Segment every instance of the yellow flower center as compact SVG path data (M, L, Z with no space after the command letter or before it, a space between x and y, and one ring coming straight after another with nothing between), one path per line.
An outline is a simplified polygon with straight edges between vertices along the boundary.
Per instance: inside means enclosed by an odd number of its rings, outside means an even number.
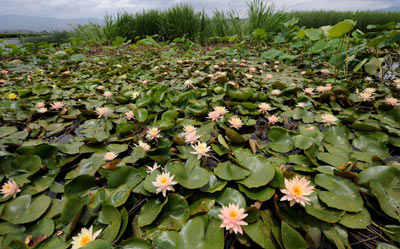
M294 194L297 195L301 195L302 193L301 188L298 186L294 186L293 189Z
M82 237L80 243L81 246L85 245L91 241L91 237L88 235L86 235Z
M229 218L232 219L233 219L237 218L238 214L236 210L231 210L229 214Z
M162 184L166 184L168 180L166 177L164 177L160 179L160 183Z
M12 188L10 187L12 186L8 185L6 187L5 185L5 190L8 191Z

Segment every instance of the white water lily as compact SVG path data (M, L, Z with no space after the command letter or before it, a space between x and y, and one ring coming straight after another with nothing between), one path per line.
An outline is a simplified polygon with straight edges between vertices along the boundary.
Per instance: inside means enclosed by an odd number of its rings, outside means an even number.
M161 192L162 192L163 196L166 197L166 192L169 191L174 191L173 185L177 184L177 182L173 181L174 175L170 176L170 174L169 172L165 172L161 174L158 174L154 182L152 182L153 186L157 187L156 192L157 194Z
M101 229L93 233L93 228L92 225L89 229L83 228L79 234L77 236L73 237L72 238L72 244L71 242L72 248L70 249L76 249L80 248L84 246L90 242L94 241L101 232L102 231Z
M195 154L197 155L197 159L201 159L199 158L208 156L207 153L212 149L205 143L198 142L198 144L196 145L192 145L192 147L195 151L190 153Z

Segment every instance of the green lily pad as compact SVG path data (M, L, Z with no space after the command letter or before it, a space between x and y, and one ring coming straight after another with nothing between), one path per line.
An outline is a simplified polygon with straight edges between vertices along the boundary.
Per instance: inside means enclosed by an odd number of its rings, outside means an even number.
M131 188L133 188L143 180L146 175L146 172L142 169L144 168L136 168L128 166L122 166L113 171L108 177L108 184L110 188L117 188L122 185L125 184Z
M50 206L51 200L48 196L42 195L32 199L32 196L28 195L24 195L6 203L3 211L1 215L2 219L9 222L13 224L22 224L32 222L36 220L41 217Z
M288 132L288 131L283 128L279 127L272 127L269 131L267 135L267 136L270 141L268 144L273 150L278 152L285 153L289 152L290 151L294 148L294 143L292 138Z
M123 241L117 245L123 249L152 249L152 247L151 243L145 240L141 239L130 239Z
M259 219L256 222L243 227L244 232L255 242L260 246L265 249L275 248L273 241L271 232L270 228Z
M253 200L264 201L271 199L275 192L275 189L268 186L264 186L257 188L248 188L240 184L239 185L239 190L243 193L249 198Z
M139 122L145 122L148 116L148 112L147 110L143 108L139 108L134 111L134 115Z
M323 221L330 223L335 223L339 221L345 213L345 211L330 208L325 206L318 198L318 194L315 190L311 195L307 196L310 200L309 204L305 206L305 209L308 214L313 216Z
M317 194L320 200L330 207L351 212L358 212L362 210L363 204L363 200L359 193L357 187L349 180L338 176L334 176L326 174L318 174L315 178L315 183L319 186L328 190L329 191L321 191Z
M249 149L235 149L234 154L240 163L252 173L248 177L243 180L239 181L239 183L244 185L249 188L254 188L264 186L270 182L274 178L275 174L275 170L273 166L271 166L267 159L261 156L252 154Z
M400 192L398 189L389 187L384 187L384 185L380 182L376 180L370 180L370 185L371 191L375 196L378 200L381 208L383 212L384 212L389 216L400 221Z
M222 179L227 180L241 180L245 178L252 173L250 171L240 167L233 163L229 161L225 161L227 162L219 163L218 165L215 169L214 167L214 173L219 177Z
M111 206L116 207L122 206L127 200L129 197L132 188L124 184L113 190L110 195L108 202Z
M163 203L160 199L151 199L143 205L138 216L138 225L141 227L148 225L150 225L157 217L168 200L168 198L167 197Z
M283 243L286 249L298 249L303 248L305 249L309 247L308 243L304 240L301 234L289 225L286 222L282 221L281 230L281 235Z
M179 162L171 162L165 165L165 169L175 176L174 180L175 180L181 185L186 188L191 189L195 189L200 188L207 184L209 179L209 175L208 171L200 166L200 161L192 157L187 160L186 164Z
M180 195L176 194L170 194L167 202L164 206L161 212L156 221L157 228L163 230L167 229L172 230L177 230L181 229L186 222L189 217L189 206L185 198Z
M191 216L199 213L202 213L210 211L212 207L213 207L215 203L215 199L213 198L202 198L197 200L192 204L190 206L190 214Z
M366 229L371 223L371 217L368 211L364 206L363 209L358 213L349 213L347 212L342 218L339 223L349 228L354 229Z
M109 242L113 242L117 236L120 228L121 222L121 215L117 208L116 208L112 206L104 206L100 212L99 214L98 221L103 224L108 225L102 232L102 239Z
M65 185L65 189L64 191L66 195L79 195L91 190L95 189L99 187L99 183L94 176L86 175L80 175Z
M235 204L242 208L246 207L246 203L245 199L241 193L237 190L232 188L227 187L220 193L218 195L215 201L221 205L227 206L232 203L233 204Z

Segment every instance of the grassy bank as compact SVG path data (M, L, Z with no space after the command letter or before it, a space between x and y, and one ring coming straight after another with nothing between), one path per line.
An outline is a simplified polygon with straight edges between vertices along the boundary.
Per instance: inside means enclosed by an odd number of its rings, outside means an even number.
M363 30L366 30L368 25L375 24L385 24L391 22L400 22L400 12L384 12L362 11L350 12L352 11L325 11L321 10L319 11L299 11L287 13L285 14L288 19L295 18L299 19L298 26L305 26L308 28L314 27L315 28L327 25L334 25L339 22L346 19L351 19L357 22L356 28Z

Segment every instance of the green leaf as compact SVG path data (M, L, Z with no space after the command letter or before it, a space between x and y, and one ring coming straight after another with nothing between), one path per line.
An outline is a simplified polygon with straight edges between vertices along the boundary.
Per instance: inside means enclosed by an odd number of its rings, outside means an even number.
M177 249L180 238L178 232L174 231L162 231L157 234L153 241L154 247L154 249Z
M145 122L148 116L148 114L147 110L143 108L139 108L134 111L134 114L136 118L139 122Z
M365 136L361 136L359 137L354 139L352 145L357 148L364 152L367 156L365 159L367 162L371 162L371 157L376 156L377 156L383 160L384 160L388 157L389 153L388 148L381 142L375 139L370 138ZM358 154L354 153L355 155L359 154L359 152L356 153Z
M375 180L370 180L370 185L371 191L375 196L378 200L381 208L383 212L384 212L389 216L400 221L400 192L397 188L393 188L385 187L379 181Z
M0 138L5 137L14 133L18 131L19 130L15 127L9 126L2 126L4 127L0 127Z
M11 170L10 175L14 176L17 179L23 179L28 177L34 174L40 170L40 167L42 162L40 157L36 155L24 155L26 156L21 156L16 158L12 163L12 167Z
M379 63L382 63L384 60L384 58L379 58L379 60L375 57L374 57L370 59L364 66L365 71L370 75L375 75L377 72L379 68Z
M340 221L339 223L349 228L354 229L366 229L371 223L371 217L368 211L364 206L361 211L357 213L349 213L347 212Z
M377 246L376 249L398 249L398 247L385 243L381 242L379 242L375 245Z
M174 162L170 162L165 165L165 169L175 176L174 178L179 184L188 189L196 189L202 187L208 183L209 177L209 172L205 169L200 166L200 161L192 157L187 160L185 165L181 162L176 161Z
M220 228L221 221L210 217L208 223L206 230L204 249L223 249L224 247L224 230Z
M315 178L315 183L323 188L327 189L329 191L321 191L317 194L321 200L330 207L336 208L340 210L343 210L351 212L358 212L362 210L363 204L363 200L359 193L357 187L349 180L342 177L325 174L318 174Z
M63 241L58 237L54 237L54 236L44 241L41 245L40 249L53 249L55 248L60 249L67 249L70 245Z
M230 128L226 128L225 131L225 133L229 139L230 142L235 143L242 143L246 142L246 139L245 139L237 132Z
M344 35L352 30L356 24L356 22L352 20L347 19L338 23L328 30L329 35L328 38L330 38L330 39L344 36Z
M112 206L104 206L100 212L99 214L98 221L103 224L108 225L103 231L102 233L102 237L105 241L112 242L114 241L117 236L118 235L121 223L121 215L117 208L116 208Z
M151 243L145 240L141 239L129 239L124 241L118 244L118 247L124 249L152 249L152 247Z
M109 187L112 188L117 188L124 184L126 184L129 188L133 188L143 180L146 175L145 171L141 168L136 168L129 166L122 166L113 171L107 178Z
M137 98L136 105L136 106L141 107L145 107L150 104L153 100L152 96L148 95L146 95L142 97L138 99ZM137 117L136 114L135 116Z
M71 61L76 62L81 62L86 60L86 56L82 54L75 54L71 56Z
M248 188L240 184L239 185L239 190L243 193L249 198L253 200L266 201L270 199L274 195L275 191L275 189L268 186L264 186L257 188Z
M384 187L393 187L397 185L400 178L400 169L392 166L374 166L366 169L362 171L359 175L359 184L368 184L370 180L376 180L380 182Z
M149 200L141 207L140 212L138 216L138 225L141 227L148 225L150 225L157 217L168 200L168 196L163 203L159 198L155 199L151 199Z
M309 204L305 206L305 209L308 214L313 216L316 218L329 223L335 223L339 221L345 213L345 211L334 209L327 207L318 199L318 192L314 191L311 195L307 196L310 200Z
M16 198L6 203L2 212L1 217L4 220L9 222L13 224L22 224L32 222L36 220L43 215L50 205L51 200L48 196L42 195L33 199L30 195L24 195Z
M94 176L86 175L80 175L65 185L65 194L73 196L74 195L79 195L91 190L95 189L99 187L99 183Z
M252 173L248 177L243 180L237 182L242 184L249 188L254 188L267 185L274 177L275 173L275 170L273 166L271 166L267 159L261 156L252 154L249 149L234 149L234 154L237 159L242 166L248 169Z
M134 163L138 161L138 160L146 157L146 152L143 148L136 146L138 147L134 147L130 155L130 156L124 158L123 161L123 162L128 163Z
M268 249L274 249L275 247L272 238L272 236L270 228L259 219L256 222L243 227L244 232L255 242L260 246L263 248Z
M252 173L248 170L244 169L229 161L225 161L227 162L219 163L217 167L214 168L214 173L219 177L222 179L227 180L241 180L245 178L251 174Z
M351 248L348 241L348 235L347 231L344 227L334 224L336 225L331 226L329 230L323 230L323 234L332 242L335 244L338 249L344 249Z
M309 246L307 242L303 239L302 235L289 225L286 222L282 221L281 230L281 234L283 243L286 249L303 249L301 248L307 249Z
M213 208L215 203L215 199L206 197L205 198L201 198L197 200L192 204L190 206L190 215L192 216L199 213L205 213L209 211Z
M82 211L84 205L82 200L77 196L72 196L68 197L67 195L64 207L61 214L60 223L64 225L77 220L79 217Z
M135 126L134 124L128 123L119 123L118 125L117 123L116 132L117 134L126 133L127 133L133 130Z
M176 194L169 194L167 202L163 208L156 222L157 228L163 230L167 229L172 230L177 230L181 229L189 217L189 206L185 198L180 195Z
M127 200L130 194L132 188L124 184L125 185L122 185L112 191L110 196L108 202L111 206L116 207L122 206Z
M14 240L10 242L6 249L29 249L29 248L24 242L16 240Z
M268 144L273 150L278 152L285 153L289 152L290 151L294 148L294 144L293 140L286 129L279 127L272 127L269 131L267 135L267 136L270 141Z
M246 203L245 199L241 193L237 190L232 188L227 187L221 192L217 195L216 202L220 204L221 205L227 206L232 203L238 205L240 206L238 207L244 208L246 207Z
M68 173L65 177L65 179L73 179L79 177L77 176L87 175L94 176L101 166L105 163L103 159L103 156L99 154L93 154L90 158L86 159L83 159L76 168Z
M55 227L54 221L51 219L47 218L43 218L37 223L31 227L30 226L29 233L30 234L31 234L35 237L37 237L43 235L49 237L53 234Z
M178 249L185 249L187 248L200 249L204 248L205 226L206 228L207 222L207 216L195 216L195 217L191 219L184 225L179 233L180 239L178 243Z
M215 174L211 173L209 175L208 183L200 189L201 191L206 192L213 193L221 190L226 186L227 182L228 181L220 180Z

